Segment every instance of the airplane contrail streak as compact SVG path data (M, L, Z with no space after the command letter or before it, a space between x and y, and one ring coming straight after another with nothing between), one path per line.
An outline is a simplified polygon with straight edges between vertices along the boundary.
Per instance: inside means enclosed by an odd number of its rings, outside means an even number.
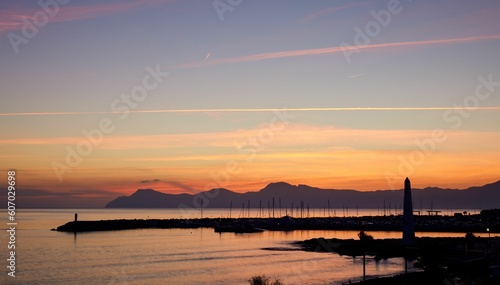
M410 47L415 46L438 45L465 43L492 40L500 40L500 35L486 35L484 36L480 36L460 38L441 39L401 42L385 43L366 45L338 46L303 50L282 51L256 54L212 60L209 62L196 62L172 66L171 69L182 69L218 65L239 63L281 58L327 54L343 52L348 51L357 52L361 50L387 48Z
M204 63L207 61L211 54L210 51L206 56L204 60Z
M271 112L284 110L289 111L305 112L332 111L435 111L458 110L468 109L465 107L307 107L305 108L226 108L196 109L169 109L147 110L132 110L128 113L190 113L233 112ZM100 114L104 115L115 114L123 114L123 112L103 111L81 111L77 112L29 112L7 113L0 113L0 116L8 117L11 116L40 116L73 115L96 115ZM500 106L493 106L491 107L482 107L470 108L470 110L481 111L500 111Z

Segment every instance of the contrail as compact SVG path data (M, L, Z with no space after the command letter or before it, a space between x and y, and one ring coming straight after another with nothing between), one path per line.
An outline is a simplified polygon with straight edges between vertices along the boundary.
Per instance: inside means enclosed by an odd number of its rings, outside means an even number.
M313 49L301 50L284 51L264 53L227 58L218 59L207 62L197 62L178 65L169 67L173 69L181 69L192 68L216 65L231 64L258 61L272 59L315 55L328 54L350 51L356 51L368 49L394 48L403 47L434 45L441 45L474 42L492 40L500 40L500 35L487 35L481 36L459 38L414 41L402 42L385 43L366 45L340 46Z
M230 112L236 113L239 112L272 112L285 110L287 111L308 112L331 111L435 111L458 110L468 109L465 107L307 107L305 108L226 108L198 109L171 109L149 110L133 110L128 113L191 113ZM99 114L103 115L116 114L123 114L123 112L101 111L102 112L84 111L78 112L29 112L7 113L0 113L0 116L46 116L69 115L94 115ZM500 111L500 106L494 106L492 107L481 107L471 108L471 110L480 111Z
M349 76L348 78L354 78L365 75L367 73L359 73L361 74L357 74Z
M211 54L211 52L209 52L206 56L203 62L205 63L207 61Z

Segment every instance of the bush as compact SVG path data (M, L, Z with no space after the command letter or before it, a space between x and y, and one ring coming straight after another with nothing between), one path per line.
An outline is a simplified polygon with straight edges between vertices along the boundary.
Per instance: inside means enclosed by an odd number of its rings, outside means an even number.
M258 275L260 276L255 276L248 280L248 282L252 285L285 285L279 279L275 279L274 281L270 283L270 278L264 275Z
M373 236L363 231L360 231L358 234L358 236L361 242L362 241L369 241L374 239Z

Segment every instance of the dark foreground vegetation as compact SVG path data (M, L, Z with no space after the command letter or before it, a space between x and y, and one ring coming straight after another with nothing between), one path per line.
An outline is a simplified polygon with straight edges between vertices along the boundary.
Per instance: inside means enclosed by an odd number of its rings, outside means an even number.
M415 266L423 272L414 272L395 276L364 281L358 284L382 284L386 285L397 284L441 284L500 284L500 238L481 238L468 233L461 238L416 238L413 247L404 247L401 239L374 239L368 234L360 232L360 240L351 239L347 240L317 238L294 243L306 251L327 252L343 255L356 256L367 255L367 258L382 259L393 257L401 257L416 261Z
M259 276L254 276L250 279L247 281L251 284L249 285L283 285L285 284L278 279L271 280L271 278L266 276L267 275L257 275Z

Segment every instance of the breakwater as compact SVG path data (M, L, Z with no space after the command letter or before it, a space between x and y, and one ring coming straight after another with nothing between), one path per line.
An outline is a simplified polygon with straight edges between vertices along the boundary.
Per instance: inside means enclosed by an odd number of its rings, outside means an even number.
M89 221L71 221L52 230L63 232L77 232L108 231L155 228L165 229L170 228L211 228L218 229L223 228L225 232L238 232L240 228L250 229L254 229L276 231L309 230L353 230L376 231L401 231L403 222L403 216L383 216L349 217L305 218L294 218L287 216L280 218L210 218L188 219L128 219ZM414 216L415 230L421 232L480 232L500 233L500 226L498 222L481 219L481 215L459 216Z

